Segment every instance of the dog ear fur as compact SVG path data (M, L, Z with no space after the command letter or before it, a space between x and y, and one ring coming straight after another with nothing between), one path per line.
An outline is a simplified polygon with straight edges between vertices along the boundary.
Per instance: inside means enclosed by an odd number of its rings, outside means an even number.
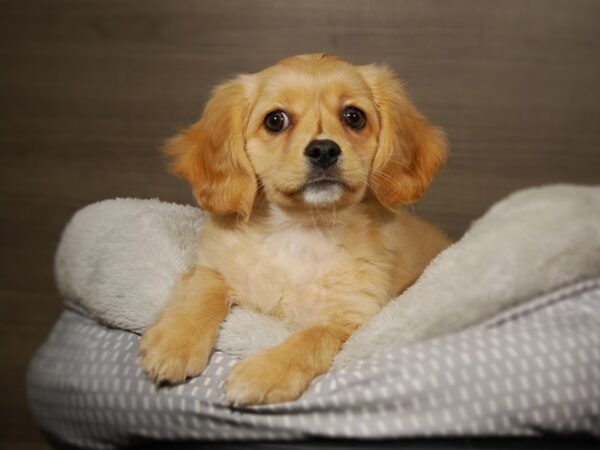
M399 204L409 204L415 202L425 193L432 181L433 177L446 160L447 154L446 138L442 131L430 125L412 104L406 95L402 85L391 71L386 66L370 65L359 67L365 80L370 87L379 116L380 124L378 147L372 165L369 183L374 194L381 204L390 209Z
M166 152L172 159L170 165L171 171L189 181L192 186L194 195L200 206L211 213L225 215L236 214L248 219L251 212L257 188L256 176L245 149L244 129L249 107L249 100L244 75L216 87L199 121L167 142Z

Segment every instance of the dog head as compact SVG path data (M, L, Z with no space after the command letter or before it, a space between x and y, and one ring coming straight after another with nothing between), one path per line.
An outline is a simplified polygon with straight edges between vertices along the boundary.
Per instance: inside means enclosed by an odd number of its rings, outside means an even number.
M401 84L388 68L376 65L354 66L328 54L312 54L288 58L256 74L242 75L217 87L198 122L168 142L167 151L173 157L171 169L191 182L197 202L205 209L216 214L238 214L248 218L258 192L270 202L293 208L320 208L339 207L359 202L371 193L387 208L414 202L424 194L446 157L446 145L443 133L430 125L418 112L407 97Z

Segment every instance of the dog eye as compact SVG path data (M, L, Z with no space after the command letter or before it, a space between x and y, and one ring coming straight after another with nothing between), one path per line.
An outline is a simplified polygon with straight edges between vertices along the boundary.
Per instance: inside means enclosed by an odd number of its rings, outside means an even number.
M290 125L290 121L288 115L284 111L280 110L276 110L267 114L264 120L264 124L267 129L272 132L279 132L285 130Z
M352 128L357 130L361 129L365 126L366 122L366 118L363 112L359 109L355 107L349 106L344 108L342 112L342 119L345 124Z

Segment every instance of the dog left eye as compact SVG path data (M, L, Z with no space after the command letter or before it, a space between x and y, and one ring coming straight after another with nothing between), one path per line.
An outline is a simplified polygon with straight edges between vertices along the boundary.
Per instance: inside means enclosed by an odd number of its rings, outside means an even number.
M341 115L343 122L351 128L358 130L363 128L366 123L366 119L365 115L362 110L352 106L347 106L349 107L344 108Z
M267 129L272 132L279 132L289 127L290 121L288 116L285 111L279 110L268 113L264 120L264 124Z

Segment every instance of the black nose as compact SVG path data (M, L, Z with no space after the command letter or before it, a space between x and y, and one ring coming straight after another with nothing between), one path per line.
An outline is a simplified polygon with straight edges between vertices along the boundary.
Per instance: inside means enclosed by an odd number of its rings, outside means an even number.
M341 150L337 143L328 139L323 140L315 140L309 143L305 150L305 154L312 164L325 169L333 165L337 162L338 158L341 153Z

